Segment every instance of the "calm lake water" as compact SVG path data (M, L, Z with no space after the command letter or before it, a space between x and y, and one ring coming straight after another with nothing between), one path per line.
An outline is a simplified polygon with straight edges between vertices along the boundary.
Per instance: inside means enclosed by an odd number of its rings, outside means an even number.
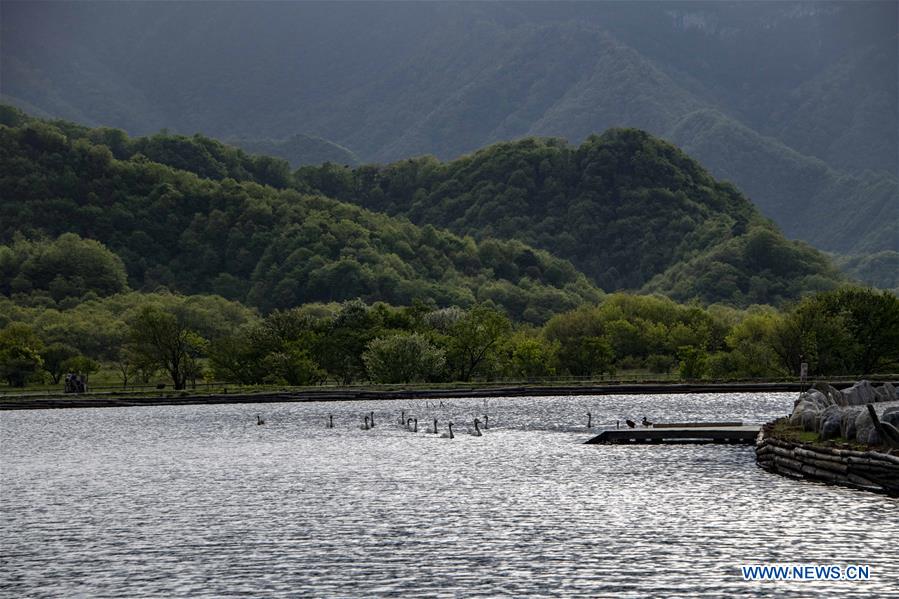
M306 403L21 411L0 413L0 595L7 597L438 596L832 596L885 597L899 594L899 499L782 478L758 469L748 446L587 446L586 411L593 412L594 424L645 416L659 421L735 419L757 424L789 412L795 394L712 394L700 395L511 398L484 400L410 401ZM870 564L871 580L859 582L743 582L739 565L771 563ZM448 419L456 423L454 440L423 432L436 415L442 432ZM487 411L491 426L481 438L466 434L466 426ZM419 418L419 434L408 432L398 424L401 409ZM362 414L375 411L376 428L361 431ZM334 414L335 429L324 428L328 414ZM257 412L267 420L265 427L254 424Z

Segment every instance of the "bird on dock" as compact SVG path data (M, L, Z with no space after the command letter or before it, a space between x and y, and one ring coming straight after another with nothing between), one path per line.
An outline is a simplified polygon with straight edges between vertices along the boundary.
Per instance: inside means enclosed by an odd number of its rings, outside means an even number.
M371 428L375 428L374 411L370 412L370 424Z
M479 427L479 423L480 423L479 419L475 418L474 421L474 428L473 430L469 430L469 434L473 436L482 436L482 433Z
M592 414L589 412L586 413L588 419L587 424L587 429L592 428Z
M261 418L261 417L258 413L257 415L257 420L256 424L259 425L263 425L265 424L265 420Z
M644 416L642 420L642 425L645 427L652 427L653 425L653 423L648 420L644 414Z
M636 427L636 423L633 421L629 419L624 420L629 428L634 428Z
M364 420L364 424L360 426L361 431L362 430L368 430L370 429L369 422L369 417L365 415Z
M454 435L452 430L453 424L454 423L450 422L448 424L448 432L441 435L441 439L442 438L454 439Z

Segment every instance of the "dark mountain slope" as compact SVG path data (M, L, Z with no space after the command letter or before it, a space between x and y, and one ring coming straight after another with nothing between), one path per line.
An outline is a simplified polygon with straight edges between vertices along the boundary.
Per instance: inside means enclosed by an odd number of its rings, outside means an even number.
M865 255L839 258L839 266L853 278L866 284L884 289L889 289L899 293L899 252L891 251L884 251Z
M719 177L735 181L758 206L760 210L781 225L788 236L805 239L820 248L849 254L877 251L879 247L899 251L899 180L893 175L868 171L855 175L836 171L820 160L810 158L788 148L771 138L764 137L715 111L705 110L690 114L677 124L670 136L674 142L699 160ZM753 164L758 171L753 177L746 179L737 164Z
M608 127L636 127L669 139L680 140L679 122L698 111L715 110L729 125L712 128L688 148L715 147L715 160L697 153L716 177L732 180L792 235L841 251L892 249L890 236L876 229L860 237L860 227L833 230L833 215L855 214L855 198L881 197L899 168L899 131L897 113L897 6L896 2L426 3L42 3L5 1L0 36L2 95L9 102L50 115L147 134L165 127L187 135L198 131L228 139L279 139L298 131L335 142L366 160L388 161L429 153L446 160L500 140L530 135L562 136L574 143ZM753 133L740 136L741 151L721 151L732 143L734 128ZM824 161L823 180L815 180L807 161ZM805 212L802 228L781 216ZM823 207L821 211L802 211L809 204ZM899 207L899 194L886 199ZM769 164L780 155L784 164Z
M788 140L793 148L802 153L820 158L827 163L854 171L879 170L896 173L896 162L899 151L896 140L899 129L899 85L895 85L897 76L893 78L894 85L885 85L883 74L897 71L897 40L894 34L892 44L879 44L854 50L813 78L805 81L792 92L800 100L792 104L785 104L772 114L770 124L760 127L761 131L782 140Z

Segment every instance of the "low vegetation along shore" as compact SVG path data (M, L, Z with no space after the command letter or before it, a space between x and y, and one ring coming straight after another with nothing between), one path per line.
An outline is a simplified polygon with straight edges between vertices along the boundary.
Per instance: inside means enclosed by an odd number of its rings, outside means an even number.
M28 305L28 296L0 300L0 372L10 391L61 390L65 373L78 372L88 376L88 386L101 383L127 390L130 386L163 384L178 391L199 385L296 386L379 384L431 384L543 380L561 376L588 379L638 378L671 381L798 380L802 362L808 363L811 375L893 371L899 355L899 302L891 293L848 288L809 297L783 313L765 306L742 310L720 306L680 305L665 297L610 294L600 302L555 315L540 327L512 321L501 309L487 303L468 308L439 308L420 303L407 307L352 302L310 305L260 316L254 311L217 297L127 293L81 301L69 307Z

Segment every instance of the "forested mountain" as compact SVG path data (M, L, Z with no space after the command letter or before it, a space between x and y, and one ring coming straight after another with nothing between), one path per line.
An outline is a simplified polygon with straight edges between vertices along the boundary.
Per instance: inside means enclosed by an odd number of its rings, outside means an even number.
M825 255L801 243L787 241L732 185L715 181L699 164L670 144L637 130L613 129L574 148L560 140L535 138L497 144L458 160L442 163L430 158L401 161L384 167L364 166L353 170L333 165L300 168L296 173L297 185L377 211L405 216L417 224L432 224L477 238L517 239L569 260L604 289L640 289L652 280L651 290L674 294L679 300L698 298L706 302L723 301L737 304L778 303L807 291L831 287L838 278Z
M148 138L130 138L120 130L87 128L62 121L42 122L7 106L0 115L0 155L0 241L75 233L102 242L124 261L132 287L151 290L161 285L187 293L216 293L268 310L309 302L362 298L406 305L418 298L446 305L492 300L518 318L539 323L553 313L599 297L599 289L648 289L706 303L777 303L835 285L840 279L825 256L799 243L786 241L732 185L718 182L679 149L637 130L611 130L576 147L555 139L533 139L497 144L459 160L443 163L429 157L382 166L309 165L291 173L285 161L248 155L208 138L158 134ZM703 265L703 273L685 268L684 263Z
M678 143L705 164L716 177L729 179L791 236L846 254L899 249L899 194L896 181L899 131L897 88L897 6L895 2L802 2L368 3L104 3L4 2L0 47L4 99L37 114L123 128L134 134L148 134L163 128L189 134L199 131L228 139L282 139L295 131L333 141L367 161L390 161L429 153L446 160L498 141L533 135L566 137L572 144L611 127L636 127Z
M55 131L65 136L67 143L80 140L87 144L104 146L116 160L149 160L181 170L187 170L202 178L207 178L219 181L226 178L282 188L290 186L293 180L289 165L285 160L264 156L251 156L239 149L201 135L185 136L162 132L152 136L131 138L122 130L104 127L94 129L78 124L62 120L47 121L33 117L11 106L0 104L0 125L30 131Z
M51 301L68 296L71 290L85 291L85 280L116 280L114 263L121 258L133 289L152 290L162 286L185 293L215 293L267 310L317 301L339 301L358 297L407 306L417 299L447 306L492 301L518 320L541 322L553 314L600 298L602 293L568 262L515 241L487 240L479 243L429 226L421 227L317 195L260 185L251 178L271 179L271 165L286 167L286 162L255 159L204 138L156 137L130 140L120 132L27 120L16 127L0 125L0 244L0 266L6 274L3 293L46 292ZM102 242L119 257L104 258L114 274L87 278L79 268L60 268L55 256L76 258L95 250L69 237L52 240L65 232ZM150 160L148 153L204 174L206 178ZM126 158L118 159L103 141L111 141ZM226 164L209 158L226 148ZM80 249L81 253L60 251L60 242ZM33 241L47 236L54 243L35 246ZM248 180L236 182L229 168Z

